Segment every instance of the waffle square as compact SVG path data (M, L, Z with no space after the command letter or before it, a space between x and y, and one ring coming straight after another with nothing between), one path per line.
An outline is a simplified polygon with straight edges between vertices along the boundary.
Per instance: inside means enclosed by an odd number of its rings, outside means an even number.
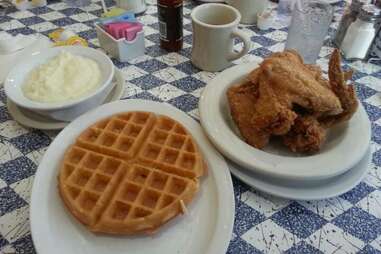
M59 193L71 214L93 232L116 234L133 234L143 232L153 233L162 225L179 214L186 212L186 205L189 204L199 189L199 179L206 171L206 165L198 148L192 137L182 125L169 117L156 115L148 112L129 112L115 115L97 122L81 133L74 144L67 149L59 173Z

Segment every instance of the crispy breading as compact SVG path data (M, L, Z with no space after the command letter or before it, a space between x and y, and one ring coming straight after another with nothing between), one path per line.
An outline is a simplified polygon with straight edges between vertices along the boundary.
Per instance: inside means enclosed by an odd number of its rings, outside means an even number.
M290 108L294 104L298 104L298 105L315 112L315 114L324 115L335 115L342 112L341 104L339 100L332 91L326 85L322 85L316 78L316 71L311 72L310 67L306 67L298 55L293 51L286 51L283 53L277 53L263 61L261 65L262 74L267 78L273 89L278 95L279 100L282 100L287 103Z
M358 107L358 102L353 84L347 86L347 81L351 79L353 74L352 70L345 72L341 69L341 58L339 50L335 49L331 56L329 63L329 77L330 85L332 90L336 95L339 99L343 109L343 113L333 116L331 116L320 119L320 122L327 128L339 123L349 120L353 115L356 111Z
M321 146L324 142L326 138L326 129L322 127L315 117L311 116L299 116L295 121L289 133L283 136L283 141L286 146L290 148L290 150L294 152L311 153L319 151Z
M270 135L269 133L260 131L256 128L253 128L252 121L251 121L255 114L255 110L249 110L255 108L255 103L257 99L257 87L253 84L249 82L242 85L232 87L228 90L227 95L230 107L231 115L239 130L242 136L247 143L255 147L259 148L263 148L268 142Z
M323 77L320 67L313 65L306 65L296 51L288 50L273 54L262 62L259 67L252 71L248 76L248 80L242 85L234 86L229 89L227 94L232 116L246 142L258 148L262 149L273 135L282 136L284 142L293 152L305 152L309 153L318 151L325 140L326 134L326 129L337 123L349 120L357 109L358 104L353 85L346 85L346 81L351 78L352 72L343 72L340 66L340 55L338 50L333 51L329 65L329 81Z

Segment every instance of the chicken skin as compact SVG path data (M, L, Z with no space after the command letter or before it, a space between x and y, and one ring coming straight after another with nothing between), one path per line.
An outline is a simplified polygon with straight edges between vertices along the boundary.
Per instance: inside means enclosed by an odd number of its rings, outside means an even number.
M248 79L243 85L234 86L227 90L227 95L232 117L246 142L255 147L261 149L265 147L272 136L281 136L285 145L295 152L311 153L318 152L326 137L327 129L337 123L349 120L358 108L358 102L353 87L346 84L347 80L351 78L351 73L342 71L340 65L341 60L339 51L335 50L331 57L329 65L329 80L324 79L320 67L313 65L306 65L296 51L288 50L283 52L273 54L262 62L260 66L249 74Z
M298 118L288 134L283 137L284 144L289 147L292 151L297 152L313 153L318 151L325 140L327 129L339 123L347 121L351 118L358 108L358 102L353 85L347 85L347 80L350 80L352 76L352 71L343 72L340 65L341 59L339 51L335 50L332 54L329 63L329 83L330 87L340 101L343 110L340 114L327 116L322 116L318 117L315 115L298 117Z

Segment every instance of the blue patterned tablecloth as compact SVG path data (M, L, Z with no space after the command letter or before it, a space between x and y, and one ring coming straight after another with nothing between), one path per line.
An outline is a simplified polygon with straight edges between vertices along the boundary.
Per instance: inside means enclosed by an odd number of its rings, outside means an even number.
M367 111L372 124L373 131L371 148L373 157L369 172L363 181L351 191L339 197L320 201L308 202L298 202L271 197L257 192L233 177L236 205L236 215L233 236L227 253L381 253L381 96L381 62L373 64L358 62L345 62L345 67L357 70L354 77L358 95ZM115 65L122 70L126 81L124 98L139 98L158 101L171 104L198 119L198 99L206 83L216 75L193 67L190 61L192 38L192 28L189 14L195 5L195 1L187 1L184 10L184 49L177 53L168 53L159 48L158 23L156 1L150 0L147 11L138 19L145 25L144 29L146 37L146 55L125 63L114 61ZM58 133L54 131L42 131L24 128L15 122L8 113L4 91L0 89L0 253L35 253L30 232L29 214L30 193L38 163L49 145ZM102 13L100 3L94 1L91 5L83 9L69 8L62 2L50 2L49 6L23 11L12 10L5 16L0 17L0 34L5 32L12 34L31 34L38 33L44 36L60 26L70 29L87 39L92 47L99 47L92 22ZM252 38L252 48L249 54L234 63L238 64L255 60L259 60L273 52L283 50L287 32L285 24L277 23L270 30L260 31L254 26L241 28ZM326 71L329 54L333 51L328 40L321 52L318 62ZM335 20L329 34L334 33L341 15L345 1L335 5ZM114 3L108 2L109 7Z

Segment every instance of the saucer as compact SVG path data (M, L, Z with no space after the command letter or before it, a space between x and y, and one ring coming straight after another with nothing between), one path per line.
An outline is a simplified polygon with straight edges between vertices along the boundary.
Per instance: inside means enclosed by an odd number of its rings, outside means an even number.
M229 161L229 168L233 175L253 188L271 195L294 200L318 200L335 197L344 193L350 190L360 183L360 182L367 173L372 158L370 150L369 148L366 154L354 167L343 174L330 179L304 183L292 181L285 181L282 179L260 175L239 166Z
M60 121L43 116L36 113L30 110L18 106L8 98L7 103L8 111L15 121L24 126L37 129L46 130L56 130L63 129L69 122ZM119 70L114 73L116 73L113 81L115 84L113 88L109 94L106 98L103 104L119 100L123 96L124 90L124 81Z
M327 136L327 140L318 153L311 155L293 153L281 143L270 142L263 150L258 149L248 144L242 139L236 126L230 115L230 110L226 94L227 89L233 85L238 84L246 77L250 71L258 67L259 62L250 62L252 63L238 65L224 71L211 80L205 88L200 99L199 107L201 123L208 136L221 153L244 168L256 173L270 177L274 177L281 178L285 180L310 181L328 179L337 176L354 167L364 156L369 146L371 135L370 123L366 112L361 103L357 111L354 115L351 120L346 123L339 124L330 129Z

